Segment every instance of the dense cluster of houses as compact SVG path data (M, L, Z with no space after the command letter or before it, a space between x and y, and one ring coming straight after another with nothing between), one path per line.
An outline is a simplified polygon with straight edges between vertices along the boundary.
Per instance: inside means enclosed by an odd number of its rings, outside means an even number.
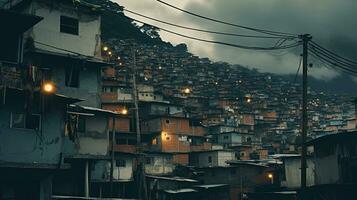
M299 125L300 109L300 84L293 84L276 75L259 73L239 66L232 66L225 63L212 63L208 58L200 58L187 52L187 47L182 44L177 46L140 44L132 40L116 40L101 41L101 7L83 1L61 0L15 0L3 2L0 12L0 26L5 27L0 34L0 179L0 199L99 199L104 198L127 199L160 199L164 200L189 199L296 199L300 185ZM357 151L357 139L354 107L347 97L310 92L310 134L308 165L308 195L313 199L324 199L343 194L347 196L356 193L349 188L356 187ZM135 99L137 99L139 119L135 114ZM137 84L133 88L133 75L135 71Z

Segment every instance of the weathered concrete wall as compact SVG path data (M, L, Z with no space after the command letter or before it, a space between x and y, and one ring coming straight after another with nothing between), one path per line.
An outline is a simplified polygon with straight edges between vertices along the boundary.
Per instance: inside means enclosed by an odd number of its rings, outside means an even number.
M125 161L125 167L119 167L115 165L113 171L113 180L129 181L133 179L133 157L120 155L120 159ZM110 169L111 169L110 165L110 161L95 161L97 162L91 164L95 166L91 169L91 180L95 182L98 181L109 181L110 179Z
M217 162L218 166L227 166L229 165L225 162L227 161L234 160L235 158L235 153L233 152L218 151L217 154L218 152L217 158Z
M301 169L300 171L301 165L301 161L300 157L296 157L298 158L288 158L284 160L285 176L285 180L282 181L281 184L282 187L292 188L299 188L301 185L301 177L300 179L301 173ZM307 186L310 186L315 185L315 165L312 159L310 158L308 159L307 160Z
M33 2L29 13L44 17L42 21L33 27L32 35L35 41L78 53L87 56L91 56L100 57L100 47L101 43L100 38L101 31L100 30L100 16L92 14L92 15L80 12L72 5L60 4L53 0L51 6L49 3L37 2ZM60 17L61 15L78 19L79 21L79 35L74 35L60 32ZM69 52L65 52L61 50L35 43L36 48L37 48L53 52L72 54Z
M57 103L56 106L51 106L51 109L47 109L45 113L42 117L42 130L37 131L28 129L10 128L10 120L11 112L23 113L24 111L23 107L24 103L23 97L15 97L7 100L8 104L0 109L0 161L24 163L53 164L58 164L62 147L62 142L67 139L64 136L64 104Z
M327 156L316 158L315 161L316 175L315 180L317 185L324 184L331 184L338 183L339 179L338 161L336 151L334 154Z
M161 154L163 155L149 155L145 158L148 159L150 159L150 163L146 162L145 167L145 172L148 174L157 175L164 174L168 174L172 172L173 172L174 168L172 157L171 155L165 155Z
M221 166L219 167L228 166L227 162L225 161L234 160L234 152L218 151L207 151L209 152L192 153L190 156L190 165L200 167L216 167ZM211 161L211 162L208 161L212 160Z
M108 121L108 117L104 114L97 113L93 116L85 116L85 128L86 132L78 132L79 140L78 146L73 142L68 140L64 141L64 145L63 150L65 156L69 156L81 154L82 155L107 155L108 153L109 142Z
M243 140L241 135L237 133L231 133L227 134L220 134L217 136L217 140L218 144L227 144L225 145L234 144L242 144Z
M48 66L53 70L52 76L52 80L57 86L57 92L63 95L86 100L77 104L81 105L95 107L99 108L101 103L100 102L100 86L101 88L100 73L98 67L92 66L87 66L85 63L84 66L74 66L77 67L82 67L79 77L79 88L69 87L65 86L65 70L66 64L61 63L63 64L56 66Z

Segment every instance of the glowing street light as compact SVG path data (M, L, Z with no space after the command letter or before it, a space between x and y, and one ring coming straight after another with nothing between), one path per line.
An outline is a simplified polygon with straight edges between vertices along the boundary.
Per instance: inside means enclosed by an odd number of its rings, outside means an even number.
M188 88L185 88L184 91L185 94L190 94L191 92L192 91Z
M274 183L274 177L273 173L268 173L268 177L271 181L271 185L272 184Z
M104 46L103 49L103 51L108 51L110 49L106 46Z
M111 50L110 52L109 50L108 55L111 56L112 54Z
M251 98L247 98L247 103L251 103L252 101L252 99Z
M56 89L54 84L50 82L47 82L43 84L42 87L42 91L45 93L50 94L54 93Z
M125 107L121 112L121 114L126 115L128 114L128 111Z

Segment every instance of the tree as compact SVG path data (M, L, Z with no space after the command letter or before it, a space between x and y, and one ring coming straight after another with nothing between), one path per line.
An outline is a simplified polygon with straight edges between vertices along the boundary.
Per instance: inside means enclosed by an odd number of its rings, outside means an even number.
M159 32L159 29L150 25L146 24L143 24L140 28L141 31L153 39L161 39L158 30Z

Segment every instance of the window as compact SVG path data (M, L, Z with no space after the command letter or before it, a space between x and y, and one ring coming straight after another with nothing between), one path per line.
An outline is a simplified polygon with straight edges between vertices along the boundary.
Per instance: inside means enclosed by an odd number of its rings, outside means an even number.
M126 167L126 161L121 159L122 160L116 160L116 166L119 167Z
M229 136L224 136L224 139L227 140L229 139Z
M60 19L60 32L65 33L76 35L80 34L79 33L79 24L78 19L73 18L64 16L61 16Z
M211 163L212 163L212 157L210 156L208 156L208 162Z
M167 118L166 123L169 124L170 122L169 118L168 120Z
M86 132L86 125L85 116L79 115L78 118L77 131L80 132Z
M13 128L21 128L28 129L39 130L40 128L41 118L39 114L29 114L27 115L23 113L11 113L10 127Z
M151 164L152 163L152 159L153 158L149 157L147 158L146 159L146 164Z
M79 68L71 67L67 67L65 73L65 85L68 87L73 87L78 88L79 86L79 82L80 70Z

